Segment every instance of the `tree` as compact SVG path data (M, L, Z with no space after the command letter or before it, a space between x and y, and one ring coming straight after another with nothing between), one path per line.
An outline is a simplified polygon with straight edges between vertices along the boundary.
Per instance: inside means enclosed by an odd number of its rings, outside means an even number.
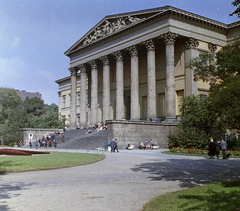
M194 81L201 80L210 83L210 93L208 98L209 108L210 106L213 113L214 111L218 119L217 126L219 130L230 129L239 129L240 125L240 72L240 39L236 39L234 43L230 45L224 46L221 50L217 52L215 57L215 59L213 55L205 53L201 54L196 58L190 61L188 65L194 72Z
M20 97L14 89L4 88L0 88L0 124L4 124L5 120L8 119L9 114L12 109L13 109L22 102Z
M22 140L23 133L22 129L25 127L38 128L62 128L63 124L62 120L59 120L58 106L55 104L48 105L44 104L42 100L36 97L32 98L26 98L23 102L15 90L6 88L0 88L0 137L4 140L11 145L14 145L14 143L19 143L20 140Z
M27 115L32 114L30 115L39 116L45 113L44 105L43 100L42 100L37 97L29 98L28 97L24 100L23 105L23 106L25 110Z
M229 15L232 16L236 14L238 17L239 19L240 15L240 0L235 0L231 3L234 7L238 7L237 8L232 14Z
M208 98L204 99L200 95L194 96L196 95L191 95L181 99L180 103L179 108L181 115L181 123L183 130L191 128L195 129L193 130L203 131L207 134L209 134L212 127L215 123L216 118L215 114L212 110L211 106L209 106Z
M216 118L212 112L210 108L208 103L208 99L201 98L201 95L196 96L193 95L182 98L180 102L179 108L181 116L181 122L178 126L179 130L178 134L170 135L168 138L168 142L170 149L171 147L198 148L205 148L208 142L209 135L211 129L214 124Z

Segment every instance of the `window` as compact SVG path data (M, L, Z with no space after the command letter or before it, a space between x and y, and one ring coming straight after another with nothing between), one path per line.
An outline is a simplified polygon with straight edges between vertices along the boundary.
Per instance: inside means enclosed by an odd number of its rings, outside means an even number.
M77 106L81 105L80 104L80 93L78 93L77 96Z
M62 108L65 108L66 106L66 96L62 96Z

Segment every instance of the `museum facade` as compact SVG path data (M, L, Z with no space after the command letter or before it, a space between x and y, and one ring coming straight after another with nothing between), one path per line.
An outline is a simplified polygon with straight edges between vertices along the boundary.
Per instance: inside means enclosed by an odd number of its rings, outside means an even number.
M70 128L76 128L78 115L79 117L79 126L93 125L100 121L109 123L125 121L129 123L144 122L153 122L157 119L164 125L175 124L179 116L178 105L181 98L190 94L208 96L209 85L201 81L194 81L192 71L186 65L189 60L198 56L201 52L216 53L223 46L233 42L235 37L240 34L240 21L228 25L182 10L169 6L163 7L107 16L99 22L71 47L64 54L70 58L71 89L70 116ZM77 112L78 92L81 104ZM60 92L59 97L61 102L62 96ZM78 73L80 78L78 83Z

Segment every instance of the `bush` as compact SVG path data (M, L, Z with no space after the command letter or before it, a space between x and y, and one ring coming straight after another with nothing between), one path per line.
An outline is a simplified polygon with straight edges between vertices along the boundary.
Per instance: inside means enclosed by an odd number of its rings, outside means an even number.
M208 144L208 137L205 133L204 131L200 131L195 129L184 129L186 130L179 131L179 133L175 135L169 135L168 138L168 148L179 147L184 148L188 148L188 149L192 148L205 149Z
M236 150L240 150L240 140L235 136L227 136L227 140L226 141L228 145L227 148L229 149Z

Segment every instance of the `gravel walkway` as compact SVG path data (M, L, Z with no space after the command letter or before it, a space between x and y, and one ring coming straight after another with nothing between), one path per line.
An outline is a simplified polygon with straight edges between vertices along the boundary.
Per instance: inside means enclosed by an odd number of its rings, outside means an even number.
M56 170L38 171L0 175L0 210L15 211L74 211L78 210L91 211L108 211L112 210L121 211L137 211L141 210L143 205L151 199L161 194L199 185L232 180L240 180L240 159L231 159L227 160L217 159L210 160L204 157L178 156L161 154L161 150L135 150L129 151L125 150L118 153L106 152L106 159L97 163L81 166ZM96 153L96 151L91 152Z

